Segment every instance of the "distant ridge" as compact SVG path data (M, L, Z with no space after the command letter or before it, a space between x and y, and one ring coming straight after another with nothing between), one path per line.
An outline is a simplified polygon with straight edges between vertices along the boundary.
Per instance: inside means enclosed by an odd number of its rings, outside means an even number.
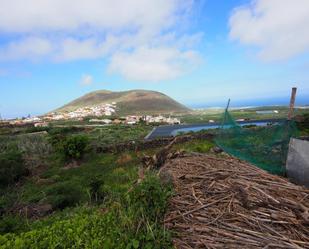
M106 90L100 90L98 91L91 92L71 102L54 111L57 112L64 112L73 111L81 107L92 106L99 105L100 104L116 102L117 107L116 112L119 115L148 114L156 114L163 113L161 114L174 113L185 113L190 111L190 109L174 100L168 96L162 93L156 91L142 90L132 90L128 91L114 92Z

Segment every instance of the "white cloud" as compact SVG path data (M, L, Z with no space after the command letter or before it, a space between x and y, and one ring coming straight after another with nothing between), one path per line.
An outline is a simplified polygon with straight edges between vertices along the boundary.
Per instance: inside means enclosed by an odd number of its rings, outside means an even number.
M117 53L112 56L109 68L109 72L118 72L126 78L130 80L145 81L156 81L172 79L177 77L190 70L199 63L199 57L197 53L193 51L188 51L182 52L176 49L170 48L149 48L143 47L128 53Z
M93 77L91 75L85 74L83 75L82 76L81 81L81 85L86 86L91 85L93 82Z
M55 59L59 61L67 61L79 59L94 59L99 57L102 56L101 52L99 48L100 46L96 40L92 38L90 39L81 40L77 40L72 38L67 38L60 42L58 50L54 53L55 55Z
M7 46L0 48L0 60L8 60L23 59L27 59L31 58L33 60L37 59L48 54L52 51L52 44L47 40L42 38L34 37L27 37L27 38L9 43Z
M68 31L77 31L82 27L100 29L124 29L122 28L134 29L142 27L149 28L160 28L164 25L172 23L177 14L180 5L183 10L191 1L167 0L124 0L53 0L9 0L11 1L1 0L0 17L0 30L7 32L19 32L48 31L54 30L59 31L63 30Z
M119 73L127 78L145 81L158 81L177 77L187 72L196 65L197 52L193 48L201 41L202 33L186 34L182 24L186 24L194 4L194 0L112 0L17 0L8 1L0 0L0 34L14 34L15 39L0 47L0 60L18 60L22 59L37 60L41 59L59 62L78 60L106 58L111 63L108 68L110 72ZM128 72L129 67L132 71Z
M230 38L244 44L258 47L260 50L258 55L261 59L270 61L287 59L305 52L309 52L309 30L308 26L309 22L309 0L256 0L251 2L251 4L236 8L232 14L229 21L230 29Z

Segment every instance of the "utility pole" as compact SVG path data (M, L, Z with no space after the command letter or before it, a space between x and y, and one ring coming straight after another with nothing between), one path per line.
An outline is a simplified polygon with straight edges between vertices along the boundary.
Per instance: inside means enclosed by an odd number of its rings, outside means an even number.
M293 116L295 101L297 88L295 87L292 88L292 89L290 101L289 110L288 116L288 120L291 120Z

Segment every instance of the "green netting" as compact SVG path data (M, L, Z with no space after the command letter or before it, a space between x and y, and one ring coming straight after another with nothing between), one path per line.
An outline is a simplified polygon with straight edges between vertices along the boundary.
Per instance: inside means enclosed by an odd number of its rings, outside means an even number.
M215 140L217 145L223 149L226 152L234 156L252 163L255 165L272 173L281 175L285 175L285 164L287 156L289 141L291 137L297 136L297 129L294 121L285 121L270 123L265 126L242 126L236 123L230 113L226 110L223 116L223 121L219 131L219 133Z

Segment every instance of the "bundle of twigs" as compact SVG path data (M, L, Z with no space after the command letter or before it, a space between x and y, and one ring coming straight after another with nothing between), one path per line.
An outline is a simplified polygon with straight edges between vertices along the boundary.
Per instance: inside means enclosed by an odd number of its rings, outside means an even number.
M176 194L171 198L169 209L165 218L165 226L175 232L174 243L177 248L309 248L309 190L293 184L281 177L269 174L265 171L232 157L220 158L210 155L189 155L184 157L169 160L161 170L169 171L173 178Z

